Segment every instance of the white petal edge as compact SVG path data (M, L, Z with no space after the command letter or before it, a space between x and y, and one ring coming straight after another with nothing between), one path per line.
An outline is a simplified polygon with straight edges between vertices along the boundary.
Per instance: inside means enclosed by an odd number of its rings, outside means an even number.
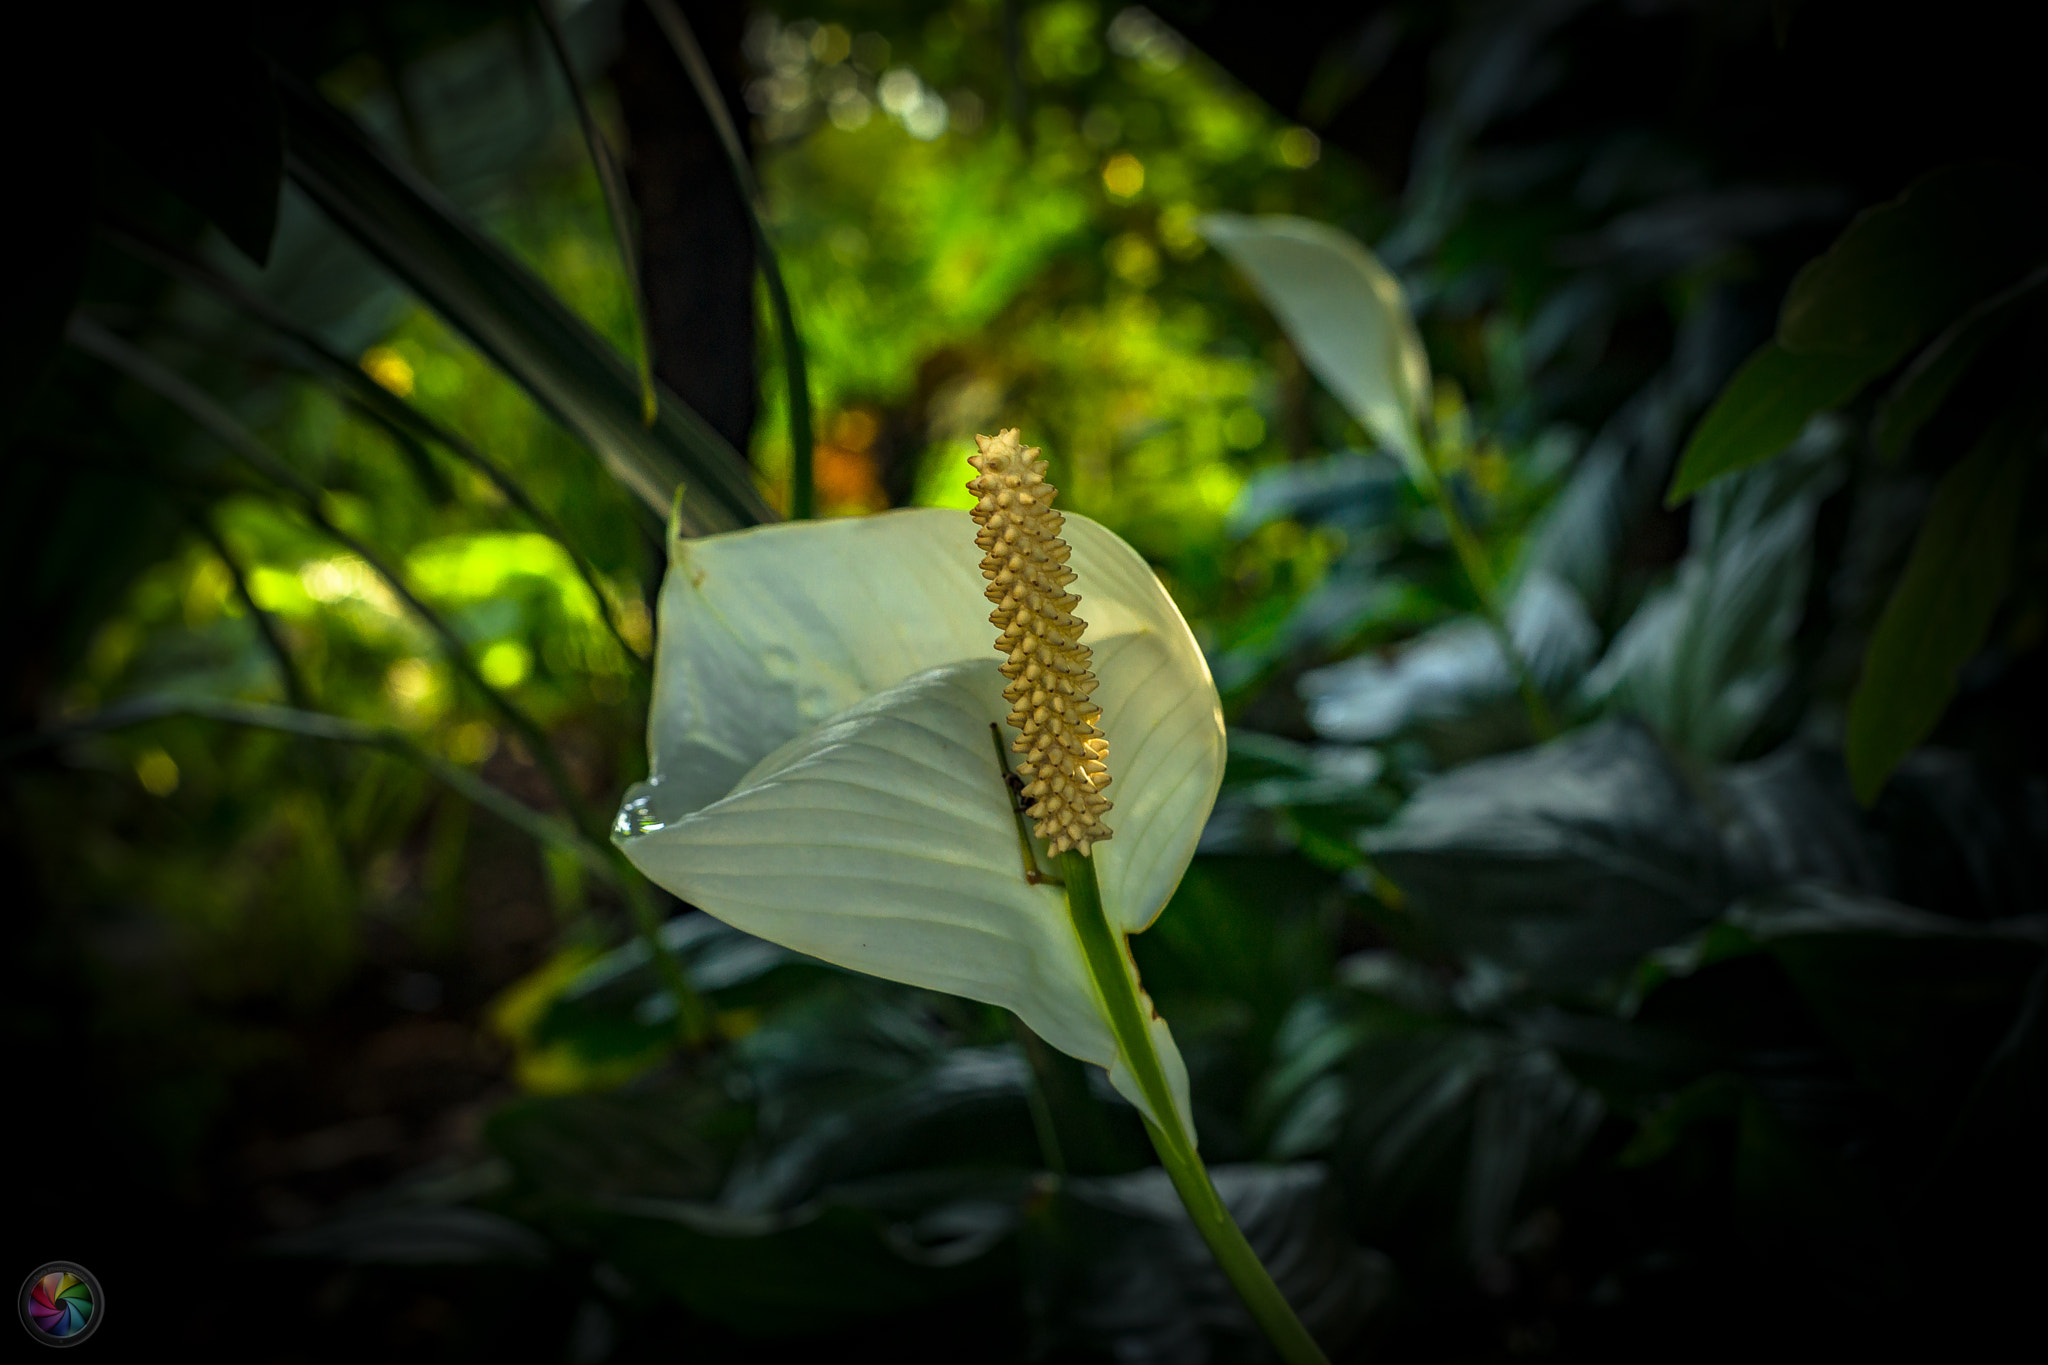
M640 835L620 839L627 856L652 880L746 932L857 971L987 1002L1014 1011L1053 1047L1106 1069L1118 1091L1159 1122L1121 1056L1057 888L1027 885L987 725L1006 711L993 661L963 660L919 672L788 741L763 758L721 800L686 810L656 782L638 791ZM1106 675L1125 679L1129 771L1160 774L1158 798L1135 801L1116 838L1099 848L1098 871L1107 904L1121 887L1173 889L1215 794L1202 760L1211 749L1220 774L1221 736L1210 687L1203 705L1171 686L1173 645L1147 630L1105 640L1099 649ZM1147 1007L1152 1033L1186 1130L1192 1133L1185 1067L1165 1024ZM1126 837L1138 855L1121 868L1104 856Z
M999 676L972 524L959 510L911 509L868 517L780 525L674 544L660 605L660 644L648 747L667 819L721 799L768 753L876 693L924 670L953 662L981 661L992 680ZM1068 514L1065 527L1089 645L1094 646L1110 757L1113 839L1103 845L1098 871L1113 921L1131 933L1148 927L1178 884L1220 784L1224 743L1222 715L1205 659L1173 602L1141 555L1089 517ZM1105 641L1126 633L1148 633L1164 648L1112 662ZM1176 717L1171 744L1142 743L1168 710Z

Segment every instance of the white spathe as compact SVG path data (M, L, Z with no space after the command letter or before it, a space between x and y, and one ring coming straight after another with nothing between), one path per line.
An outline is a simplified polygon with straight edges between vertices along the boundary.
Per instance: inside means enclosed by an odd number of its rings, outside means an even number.
M1107 1069L1119 1092L1150 1113L1117 1045L1057 887L1027 885L989 727L1008 714L971 521L960 511L921 508L861 518L786 524L673 543L661 600L648 781L629 792L616 825L619 845L649 879L743 931L851 969L1012 1009L1052 1046ZM1092 857L1111 924L1129 933L1149 927L1188 866L1220 783L1226 745L1220 705L1203 656L1172 600L1136 551L1096 522L1070 514L1064 523L1110 748L1112 837ZM1189 1132L1185 1068L1162 1019L1151 1030Z

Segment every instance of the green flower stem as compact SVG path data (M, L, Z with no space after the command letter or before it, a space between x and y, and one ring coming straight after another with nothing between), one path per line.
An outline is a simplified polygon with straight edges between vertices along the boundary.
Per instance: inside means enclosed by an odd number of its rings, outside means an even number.
M1052 1110L1051 1096L1053 1087L1052 1062L1049 1048L1016 1014L1005 1011L1010 1028L1030 1067L1030 1079L1027 1089L1027 1099L1034 1129L1047 1170L1062 1179L1070 1173Z
M1549 706L1513 640L1499 598L1498 587L1483 550L1464 519L1451 488L1438 473L1432 456L1425 454L1428 481L1424 490L1441 513L1454 549L1486 619L1495 634L1508 667L1514 677L1534 734L1539 741L1555 737L1559 729Z
M1121 1050L1151 1108L1164 1122L1146 1121L1147 1131L1175 1188L1200 1233L1262 1330L1288 1365L1329 1365L1326 1357L1279 1290L1220 1199L1182 1121L1146 1023L1133 972L1127 966L1127 946L1113 930L1104 909L1092 859L1071 850L1058 858L1065 883L1070 916Z

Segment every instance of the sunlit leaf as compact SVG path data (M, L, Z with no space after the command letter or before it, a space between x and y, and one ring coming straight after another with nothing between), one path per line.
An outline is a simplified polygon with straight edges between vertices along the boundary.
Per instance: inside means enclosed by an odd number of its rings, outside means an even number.
M1196 227L1248 277L1285 328L1304 362L1373 436L1401 457L1413 478L1424 481L1420 427L1430 392L1430 366L1398 282L1362 243L1336 228L1298 217L1215 214L1200 219Z
M1057 888L1027 883L990 729L1007 715L969 524L959 513L933 509L772 528L675 544L661 605L659 658L650 739L654 775L631 793L618 823L622 848L651 879L743 930L844 967L1004 1006L1060 1050L1107 1068L1121 1091L1145 1108L1113 1039ZM1170 599L1137 553L1096 523L1070 515L1066 524L1110 748L1114 837L1094 852L1104 903L1122 931L1141 932L1163 907L1189 862L1220 781L1224 752L1221 712L1201 653ZM1184 1078L1163 1021L1152 1026L1184 1104Z

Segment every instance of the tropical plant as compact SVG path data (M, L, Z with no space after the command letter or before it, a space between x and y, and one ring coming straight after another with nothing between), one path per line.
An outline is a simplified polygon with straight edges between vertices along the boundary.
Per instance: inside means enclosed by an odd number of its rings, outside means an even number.
M568 11L394 5L142 15L58 43L93 129L59 122L21 174L39 251L7 333L6 553L25 644L4 739L10 834L38 903L9 985L23 1048L83 1047L103 1088L35 1118L50 1149L96 1153L107 1180L22 1216L33 1232L83 1227L134 1264L173 1226L249 1277L249 1319L319 1355L982 1359L1259 1360L1270 1348L1210 1249L1220 1208L1321 1347L1340 1360L1719 1355L1767 1339L1816 1350L1967 1346L2022 1318L2039 1268L2048 821L2038 708L2044 653L2039 165L2001 93L1867 111L1885 137L1839 133L1865 82L2020 61L1942 22L1882 33L1828 7L1388 6L1361 17L1227 7L911 4L755 14L744 40L706 7L596 2ZM1117 833L1090 859L1131 970L1094 971L1049 874L1001 789L998 678L968 565L967 435L1018 422L1051 459L1102 671ZM676 240L743 282L774 343L735 404L675 366ZM953 834L850 865L865 811L798 816L807 777L867 754L865 780ZM887 916L909 904L987 930L1044 929L1034 973L940 951ZM1144 715L1194 732L1213 702L1197 782L1149 810ZM1190 1160L1153 1161L1168 1108L1214 1176L1206 1226L1184 1215ZM1179 684L1149 695L1111 676L1149 621ZM1139 983L1172 1035L1140 1045L1102 986ZM954 789L879 732L921 725L965 779ZM700 143L689 176L658 165L648 108ZM857 629L880 584L932 639ZM749 334L704 326L697 341L753 360ZM642 66L601 75L622 27ZM1150 1047L1173 1104L1132 1079ZM749 818L764 844L714 850Z

